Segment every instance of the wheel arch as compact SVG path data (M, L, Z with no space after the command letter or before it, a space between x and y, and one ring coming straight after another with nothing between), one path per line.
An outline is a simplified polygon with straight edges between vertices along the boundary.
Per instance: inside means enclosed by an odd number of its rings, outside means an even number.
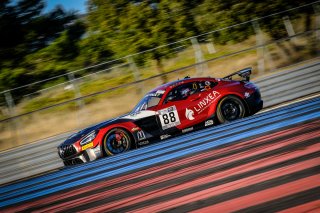
M246 117L248 115L250 111L248 103L246 102L242 95L241 95L237 93L228 93L230 94L226 94L220 98L219 99L217 102L216 107L215 105L215 109L216 111L219 104L222 100L224 98L228 96L232 96L236 97L244 104L245 108L245 113Z
M215 102L211 108L209 114L210 115L216 117L217 109L217 108L219 105L219 104L222 100L223 99L228 96L234 96L238 98L239 98L244 105L245 107L245 112L246 116L248 115L249 111L250 111L249 106L248 104L240 94L234 93L230 93L222 95L215 101Z
M248 105L247 103L242 96L236 93L230 93L226 94L220 97L219 98L216 102L214 109L215 110L214 112L214 116L218 122L217 113L217 112L219 105L222 101L224 99L227 97L235 97L240 100L244 107L245 112L244 113L244 117L245 117L249 114L250 110Z
M116 129L120 129L126 132L129 136L132 143L131 142L131 146L129 150L131 149L135 149L137 147L137 143L136 139L133 134L128 127L127 127L123 125L112 125L105 129L104 130L103 136L101 137L100 146L101 149L104 156L107 156L104 149L104 141L106 137L112 130Z

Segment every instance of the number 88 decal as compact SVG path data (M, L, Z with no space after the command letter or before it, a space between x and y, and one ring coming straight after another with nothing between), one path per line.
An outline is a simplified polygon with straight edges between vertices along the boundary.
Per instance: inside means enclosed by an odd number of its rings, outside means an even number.
M164 121L164 124L169 124L171 122L175 122L176 120L174 112L171 112L168 114L163 114L162 116ZM168 119L168 115L169 115L169 117ZM170 118L170 121L169 119Z
M159 112L159 116L162 127L163 130L176 126L180 124L180 120L175 106L171 106L171 107L158 111Z

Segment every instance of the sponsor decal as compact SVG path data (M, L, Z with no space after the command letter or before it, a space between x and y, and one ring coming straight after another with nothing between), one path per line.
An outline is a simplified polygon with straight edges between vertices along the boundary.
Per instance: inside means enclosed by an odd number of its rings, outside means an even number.
M214 124L213 120L208 120L205 122L205 126L209 126Z
M207 91L211 89L211 87L209 86L205 86L205 90L207 90Z
M180 81L182 82L178 82L173 84L168 88L173 88L184 83L184 81Z
M194 108L195 111L199 114L211 105L220 95L220 93L216 91L213 91L211 92L197 104Z
M192 83L194 84L192 85L194 90L197 90L198 88L197 84L196 83Z
M155 93L150 93L145 96L149 97L158 97L164 94L165 91L161 90L159 90Z
M133 132L140 130L140 127L135 127L130 130Z
M176 126L181 124L180 121L179 116L177 111L176 106L172 106L158 111L159 116L161 124L163 130Z
M194 116L194 111L190 109L186 108L186 110L185 115L188 120L194 120L193 114Z
M160 95L165 93L165 91L163 90L159 90L155 93Z
M156 97L158 95L155 93L150 93L145 96L147 97Z
M211 83L209 81L205 81L205 90L207 90L207 91L211 89L211 85L210 87Z
M165 135L161 135L160 138L162 140L163 140L170 137L172 135L166 134Z
M141 130L137 132L137 136L138 140L142 140L146 139L146 137L144 131Z
M189 132L193 130L195 128L191 127L189 128L183 129L182 132L183 133Z
M140 146L149 144L149 141L147 140L139 142L138 141L138 145L140 145Z
M247 98L251 97L250 96L250 93L249 92L245 92L244 96Z
M89 143L81 147L82 151L83 151L89 148L93 147L93 142Z
M156 113L155 111L147 110L141 110L143 111L139 111L135 113L129 114L131 115L127 115L123 117L120 117L124 119L129 119L136 120L148 117L154 116Z

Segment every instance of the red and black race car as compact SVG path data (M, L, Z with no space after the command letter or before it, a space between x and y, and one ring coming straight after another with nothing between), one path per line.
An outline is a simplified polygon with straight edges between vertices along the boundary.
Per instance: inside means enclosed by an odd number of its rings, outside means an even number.
M58 147L58 153L66 165L71 165L91 161L101 157L114 155L177 135L214 125L215 124L228 122L251 115L262 109L263 104L259 90L255 84L249 82L251 72L251 68L246 68L223 78L189 78L189 77L162 85L149 92L145 96L135 107L131 113L101 123L83 130L77 133L72 135ZM243 80L237 81L231 79L237 75Z

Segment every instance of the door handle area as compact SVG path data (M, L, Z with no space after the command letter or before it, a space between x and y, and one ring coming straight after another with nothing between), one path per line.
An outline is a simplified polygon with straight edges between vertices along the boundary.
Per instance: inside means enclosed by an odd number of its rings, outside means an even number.
M193 99L190 100L192 101L196 101L200 99L202 97L198 96L200 97L197 97Z

